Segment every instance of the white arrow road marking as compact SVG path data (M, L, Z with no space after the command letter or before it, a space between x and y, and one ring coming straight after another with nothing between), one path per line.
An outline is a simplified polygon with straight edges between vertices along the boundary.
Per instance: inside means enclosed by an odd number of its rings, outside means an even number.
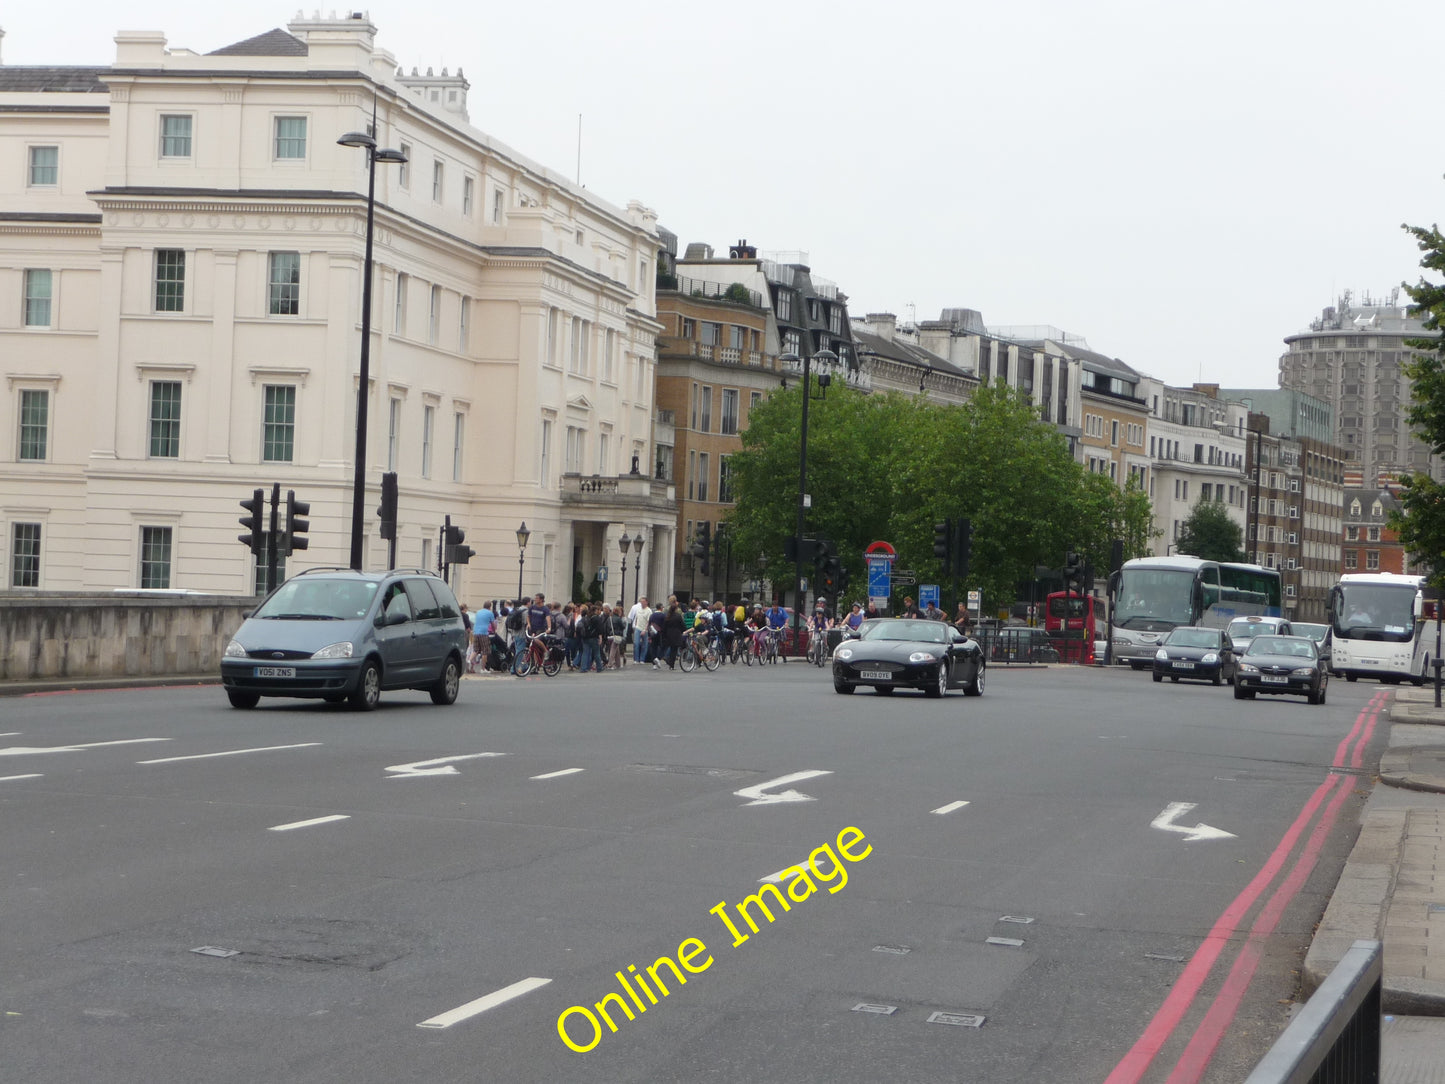
M808 865L807 859L760 879L758 883L770 883L777 884L788 878L790 874L795 874L806 870Z
M0 777L0 782L44 777L42 773L33 773L31 774L24 774Z
M264 747L234 750L211 753L156 759L136 763L143 765L158 764L239 755L253 753L311 747L322 745L318 742L269 747Z
M0 749L0 756L16 756L78 751L90 748L128 744L160 742L172 740L168 738L145 738L143 739L131 739L53 747L12 747Z
M454 763L482 758L499 757L507 754L492 752L449 756L424 761L385 767L384 772L396 773L385 778L405 778L459 774L458 769L452 766Z
M447 1028L506 1002L522 996L551 982L550 978L529 977L444 1013L419 1023L417 1027L436 1029Z
M932 810L931 813L939 815L945 815L967 806L971 803L967 801L957 801Z
M580 768L570 768L530 777L533 780L546 780L583 772L586 769Z
M763 793L770 788L784 785L834 773L829 770L804 770L736 791L735 796L751 799L746 806L809 801L817 799L795 790L786 790L775 794Z
M280 832L350 819L350 815L331 815L270 827L270 831Z
M1168 805L1151 823L1151 827L1162 830L1184 834L1186 842L1211 839L1238 838L1235 834L1201 823L1191 828L1173 824L1175 819L1186 814L1196 807L1195 803L1174 802Z

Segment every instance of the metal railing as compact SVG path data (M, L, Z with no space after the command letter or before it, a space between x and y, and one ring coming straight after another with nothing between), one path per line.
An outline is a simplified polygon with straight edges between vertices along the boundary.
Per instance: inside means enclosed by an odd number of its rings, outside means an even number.
M1357 940L1297 1015L1248 1078L1245 1084L1374 1084L1380 1080L1381 1029L1382 943L1374 940Z

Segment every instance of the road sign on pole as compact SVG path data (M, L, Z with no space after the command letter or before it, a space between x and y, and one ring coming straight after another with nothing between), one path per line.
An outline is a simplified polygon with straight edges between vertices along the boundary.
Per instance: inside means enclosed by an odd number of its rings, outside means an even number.
M937 607L940 601L940 589L938 585L930 584L925 584L920 586L919 599L920 605L925 608L930 605Z

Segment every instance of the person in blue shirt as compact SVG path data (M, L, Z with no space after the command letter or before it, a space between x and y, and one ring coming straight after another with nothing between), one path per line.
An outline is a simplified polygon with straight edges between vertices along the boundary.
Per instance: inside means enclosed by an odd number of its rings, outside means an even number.
M864 618L862 613L860 604L855 602L852 605L850 614L846 617L845 622L849 629L856 632L861 625Z
M473 622L474 670L486 672L490 647L490 635L495 616L489 604L483 604L475 613Z
M769 627L777 629L786 628L788 621L788 615L786 610L782 606L775 602L773 606L767 611L766 617Z
M540 635L549 630L551 621L551 612L546 605L544 595L540 592L535 595L533 603L527 610L527 617L529 630L533 636Z

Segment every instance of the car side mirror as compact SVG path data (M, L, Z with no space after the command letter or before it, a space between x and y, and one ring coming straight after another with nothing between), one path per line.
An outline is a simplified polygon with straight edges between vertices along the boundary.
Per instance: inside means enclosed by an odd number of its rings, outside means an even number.
M406 613L399 611L386 613L384 621L386 626L392 626L406 623L409 619Z

